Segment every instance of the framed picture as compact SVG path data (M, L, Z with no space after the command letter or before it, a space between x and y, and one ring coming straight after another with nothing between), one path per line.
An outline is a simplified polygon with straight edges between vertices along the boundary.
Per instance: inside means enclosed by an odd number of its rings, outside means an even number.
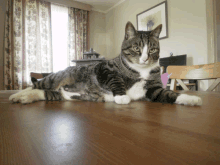
M140 31L148 31L152 30L158 26L160 24L162 24L163 25L162 30L160 34L159 39L163 39L168 37L168 28L167 11L167 1L165 1L157 5L138 14L137 15L137 30Z

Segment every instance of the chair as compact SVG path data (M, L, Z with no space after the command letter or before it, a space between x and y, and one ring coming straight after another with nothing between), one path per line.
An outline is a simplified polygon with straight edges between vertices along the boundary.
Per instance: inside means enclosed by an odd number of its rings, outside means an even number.
M52 73L39 73L31 72L30 75L30 77L33 77L37 79L41 79L45 77L50 74Z
M204 80L215 79L215 80L211 86L206 90L209 91L213 91L220 83L220 62L216 62L218 63L214 63L202 65L183 66L168 66L167 69L168 74L172 74L170 77L171 81L170 90L176 90L176 83L178 82L183 89L185 90L189 90L187 86L184 84L182 80L189 80L187 79L196 80Z

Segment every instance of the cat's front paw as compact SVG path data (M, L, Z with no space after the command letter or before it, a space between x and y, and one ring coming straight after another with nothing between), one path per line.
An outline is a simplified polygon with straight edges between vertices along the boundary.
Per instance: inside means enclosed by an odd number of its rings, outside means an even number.
M118 104L129 104L131 100L129 96L128 95L124 95L120 96L118 95L114 97L115 102Z
M188 105L193 106L201 106L202 104L202 99L200 97L196 96L189 95L185 94L182 94L178 96L175 103L178 104Z

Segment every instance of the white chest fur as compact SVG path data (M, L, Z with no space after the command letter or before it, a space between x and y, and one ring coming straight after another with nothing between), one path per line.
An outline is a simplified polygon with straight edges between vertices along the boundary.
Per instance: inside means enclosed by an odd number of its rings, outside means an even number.
M146 82L145 80L141 80L141 81L134 84L126 93L131 99L132 100L137 100L142 98L145 97L146 91L148 90L144 89L144 84L145 86Z
M138 82L133 85L130 89L126 91L126 95L128 95L129 96L131 100L137 100L145 97L146 91L148 90L144 89L144 87L146 83L146 81L144 80L142 80ZM110 102L114 101L114 98L112 94L105 94L104 97L106 102Z
M140 76L140 78L147 79L148 79L149 75L150 75L150 71L155 68L159 66L159 60L158 62L154 64L149 66L143 65L144 66L137 64L133 64L128 62L128 63L130 67L138 72L139 72Z

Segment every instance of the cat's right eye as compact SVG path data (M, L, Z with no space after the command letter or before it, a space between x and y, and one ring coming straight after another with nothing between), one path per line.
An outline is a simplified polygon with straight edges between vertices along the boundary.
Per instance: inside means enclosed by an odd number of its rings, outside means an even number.
M152 53L156 52L156 49L152 49L148 52Z

